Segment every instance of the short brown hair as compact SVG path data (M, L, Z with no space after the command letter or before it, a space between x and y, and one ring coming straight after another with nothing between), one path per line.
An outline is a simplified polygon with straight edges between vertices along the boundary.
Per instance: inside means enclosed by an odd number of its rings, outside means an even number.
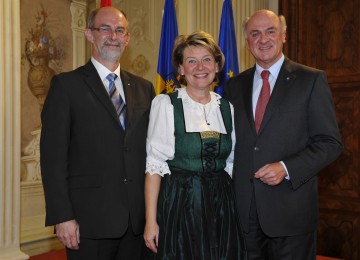
M197 31L189 35L182 35L178 36L175 42L172 55L172 63L175 68L179 68L179 66L183 64L184 52L185 49L190 46L200 46L205 48L211 53L214 58L216 63L218 63L218 68L220 73L224 65L225 58L220 48L211 35L203 31ZM186 80L182 76L179 82L186 85ZM214 81L218 82L217 76Z

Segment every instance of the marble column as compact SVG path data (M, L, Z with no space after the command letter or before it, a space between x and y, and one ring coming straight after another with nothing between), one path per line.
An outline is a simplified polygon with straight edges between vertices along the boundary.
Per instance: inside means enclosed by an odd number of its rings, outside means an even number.
M19 260L30 258L20 250L20 184L20 163L21 159L20 142L21 138L20 131L20 72L21 53L20 40L20 0L2 0L0 11L0 79L0 177L0 259L5 260Z

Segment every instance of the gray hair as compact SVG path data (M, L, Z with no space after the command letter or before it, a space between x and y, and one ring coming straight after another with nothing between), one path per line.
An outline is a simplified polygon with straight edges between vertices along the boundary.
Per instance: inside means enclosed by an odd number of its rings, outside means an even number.
M287 27L286 20L285 16L281 15L279 15L277 16L279 20L281 25L281 29L283 33L287 33L286 32ZM242 26L243 31L243 35L246 40L247 36L247 25L251 17L250 15L249 17L248 17L243 21Z
M87 28L91 29L94 28L95 18L101 8L102 7L98 8L92 11L91 12L89 15L88 19ZM121 10L118 9L120 12L125 18L127 21L127 17L125 12ZM126 29L128 29L127 27Z

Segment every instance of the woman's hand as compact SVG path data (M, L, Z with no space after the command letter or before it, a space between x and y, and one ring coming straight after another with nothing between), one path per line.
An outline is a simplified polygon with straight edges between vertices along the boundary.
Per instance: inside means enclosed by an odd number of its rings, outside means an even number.
M157 253L158 242L159 232L159 227L157 223L156 222L152 223L148 223L148 221L145 226L144 235L145 244L152 252Z

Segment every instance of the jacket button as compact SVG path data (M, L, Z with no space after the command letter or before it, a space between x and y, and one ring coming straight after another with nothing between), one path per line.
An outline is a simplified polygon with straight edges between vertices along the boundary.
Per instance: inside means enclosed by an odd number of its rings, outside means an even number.
M124 179L123 180L124 184L127 184L128 180L126 178Z
M250 183L253 183L254 182L253 178L251 178L249 179Z
M260 151L260 148L258 147L254 147L254 151Z

